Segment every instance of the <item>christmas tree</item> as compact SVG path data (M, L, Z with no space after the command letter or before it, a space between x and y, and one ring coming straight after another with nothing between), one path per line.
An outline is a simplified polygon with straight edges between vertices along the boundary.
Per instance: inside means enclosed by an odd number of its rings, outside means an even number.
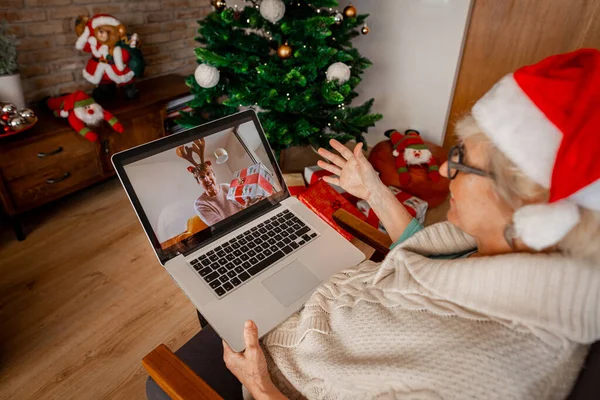
M352 47L351 40L361 33L367 34L369 30L365 22L368 15L358 15L355 7L351 5L340 11L337 0L247 0L245 8L228 7L224 0L212 0L215 10L199 23L197 41L202 45L195 50L199 64L194 75L186 79L194 98L189 104L194 111L183 114L179 122L185 126L193 126L234 113L245 107L255 108L270 143L275 151L295 145L327 146L331 137L343 142L354 140L366 143L363 134L383 116L371 113L372 99L359 106L349 106L357 94L354 90L361 81L361 74L372 63Z

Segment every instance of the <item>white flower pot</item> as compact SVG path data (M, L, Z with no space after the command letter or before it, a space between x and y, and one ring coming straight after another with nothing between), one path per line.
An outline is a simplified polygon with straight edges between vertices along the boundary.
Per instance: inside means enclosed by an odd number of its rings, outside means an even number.
M11 75L4 75L0 76L0 102L6 102L14 104L18 109L24 108L26 106L22 87L19 73Z

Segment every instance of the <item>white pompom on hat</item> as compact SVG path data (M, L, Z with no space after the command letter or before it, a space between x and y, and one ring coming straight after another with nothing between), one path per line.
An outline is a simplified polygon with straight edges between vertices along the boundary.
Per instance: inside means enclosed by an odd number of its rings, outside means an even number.
M515 212L513 219L515 233L530 248L540 250L557 244L580 220L579 206L600 212L600 163L596 158L600 151L600 51L593 49L581 49L573 52L549 57L533 65L523 67L503 78L474 105L472 114L484 133L523 173L543 187L550 190L549 204L526 205Z

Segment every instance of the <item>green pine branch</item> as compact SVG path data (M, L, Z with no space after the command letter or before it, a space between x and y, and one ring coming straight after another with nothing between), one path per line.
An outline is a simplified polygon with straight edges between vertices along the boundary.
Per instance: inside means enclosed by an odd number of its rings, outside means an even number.
M383 116L371 112L373 99L355 107L349 105L358 95L355 89L361 82L361 75L372 63L352 47L352 39L357 36L368 15L359 15L354 18L345 18L338 25L333 15L340 10L337 0L317 0L309 3L285 0L286 12L282 20L274 24L264 19L255 7L247 7L237 11L231 8L210 14L199 23L196 54L199 63L209 64L219 69L220 82L212 88L200 88L192 75L185 80L195 98L188 103L194 111L182 114L179 122L188 127L236 112L241 107L257 107L267 138L275 150L297 145L327 146L330 139L335 138L343 142L350 140L364 141L364 135ZM351 77L347 82L328 81L325 71L334 62L342 62L350 67ZM285 43L292 47L292 58L280 59L277 55L277 48Z

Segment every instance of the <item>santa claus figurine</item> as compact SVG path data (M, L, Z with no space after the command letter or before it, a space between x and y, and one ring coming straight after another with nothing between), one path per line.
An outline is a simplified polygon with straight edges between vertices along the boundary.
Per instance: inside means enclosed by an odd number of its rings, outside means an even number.
M92 58L88 61L83 73L84 78L89 82L98 86L97 90L94 90L94 96L101 101L113 97L116 86L124 86L126 97L133 98L137 93L134 83L134 77L140 74L131 68L131 62L143 71L143 58L140 65L141 53L136 49L138 36L134 34L130 39L126 34L125 26L113 16L105 14L99 14L90 18L86 16L79 16L76 21L76 31L78 38L75 45L76 49L92 54ZM132 61L132 52L135 52L135 57Z
M82 136L91 141L97 141L98 135L85 125L95 126L104 120L108 122L114 130L120 133L124 131L122 124L109 112L105 110L90 97L82 91L78 91L73 93L48 99L46 103L56 116L67 118L72 128Z
M428 176L431 181L438 182L440 178L438 171L439 167L435 158L422 139L418 131L414 130L406 130L404 135L393 129L385 132L385 136L389 137L392 143L393 149L393 155L395 159L395 163L401 184L406 185L412 180L409 171L409 166L426 166L428 170Z

